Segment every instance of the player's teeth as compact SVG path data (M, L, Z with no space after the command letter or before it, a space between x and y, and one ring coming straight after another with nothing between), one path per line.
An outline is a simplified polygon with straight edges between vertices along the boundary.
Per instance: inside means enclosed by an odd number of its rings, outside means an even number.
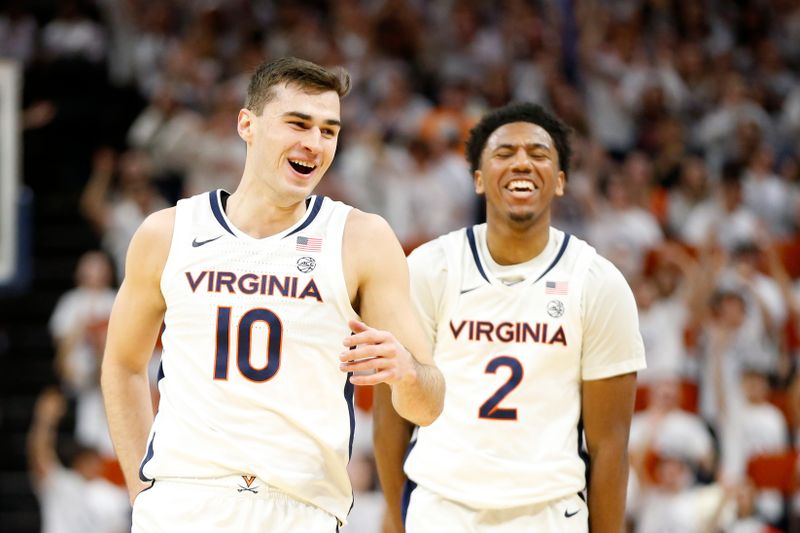
M314 168L314 164L302 161L295 160L291 160L292 163L308 168Z
M510 182L507 188L512 190L516 189L529 190L533 190L536 188L531 182L524 180L515 180Z

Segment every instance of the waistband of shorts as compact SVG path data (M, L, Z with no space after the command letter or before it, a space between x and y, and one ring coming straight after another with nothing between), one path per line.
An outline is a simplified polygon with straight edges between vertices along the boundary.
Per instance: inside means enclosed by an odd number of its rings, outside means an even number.
M249 475L233 475L216 478L159 478L155 480L154 486L178 486L188 488L231 491L242 494L252 494L264 498L277 499L290 499L309 506L317 507L306 501L268 484L260 478Z
M174 478L165 477L156 479L149 489L157 486L181 488L189 490L200 490L209 491L219 494L251 495L259 498L282 501L292 501L329 515L337 521L341 527L345 522L328 511L308 501L270 485L260 478L250 475L232 475L223 477L211 478L190 478L186 477Z

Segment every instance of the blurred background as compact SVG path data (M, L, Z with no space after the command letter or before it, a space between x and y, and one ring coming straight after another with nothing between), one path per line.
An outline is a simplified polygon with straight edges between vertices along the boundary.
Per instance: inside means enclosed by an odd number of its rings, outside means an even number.
M649 368L641 374L630 444L629 528L636 532L735 532L800 531L797 454L800 444L800 310L800 3L796 0L330 0L300 1L258 0L0 0L0 531L42 532L42 517L65 532L116 532L128 529L129 509L107 432L97 377L108 318L130 236L148 213L210 188L236 189L246 150L235 129L251 70L262 61L288 54L349 69L355 86L343 103L343 128L336 160L317 191L387 218L407 251L439 234L482 220L481 200L475 196L462 149L467 132L485 110L516 100L536 101L557 113L573 128L574 159L565 197L556 201L553 225L588 241L620 268L635 291ZM371 389L357 391L358 423L351 471L357 499L347 532L380 532L383 509L371 451ZM154 379L159 346L153 356Z

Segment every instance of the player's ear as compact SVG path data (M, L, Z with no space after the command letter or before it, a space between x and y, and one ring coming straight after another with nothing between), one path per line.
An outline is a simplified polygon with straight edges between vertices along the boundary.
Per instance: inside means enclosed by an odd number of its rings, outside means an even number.
M475 170L473 176L475 191L478 194L483 194L485 191L484 184L482 178L482 174L480 170Z
M239 111L237 122L237 131L239 135L244 141L248 143L252 140L253 132L252 130L253 126L253 113L248 109L244 108Z
M556 177L555 190L555 196L563 196L565 188L566 180L566 175L563 171L559 171Z

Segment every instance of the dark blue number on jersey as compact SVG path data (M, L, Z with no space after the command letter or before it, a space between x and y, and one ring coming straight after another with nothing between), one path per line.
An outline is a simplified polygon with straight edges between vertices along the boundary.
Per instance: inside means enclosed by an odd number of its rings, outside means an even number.
M487 401L482 404L479 410L479 418L487 419L508 420L517 420L517 408L498 408L499 403L520 384L523 376L523 369L519 360L509 356L500 356L491 360L486 366L485 373L496 373L498 368L504 366L510 368L511 374L505 384L500 387Z
M272 378L279 371L282 340L282 325L278 316L268 309L258 308L249 311L241 317L238 328L237 345L237 366L244 377L256 382L265 382ZM229 356L231 311L231 307L220 307L218 311L217 324L217 345L215 363L214 379L227 380ZM268 354L266 367L261 368L254 368L250 362L251 352L251 339L253 324L259 321L265 322L269 327L269 333L267 347Z

